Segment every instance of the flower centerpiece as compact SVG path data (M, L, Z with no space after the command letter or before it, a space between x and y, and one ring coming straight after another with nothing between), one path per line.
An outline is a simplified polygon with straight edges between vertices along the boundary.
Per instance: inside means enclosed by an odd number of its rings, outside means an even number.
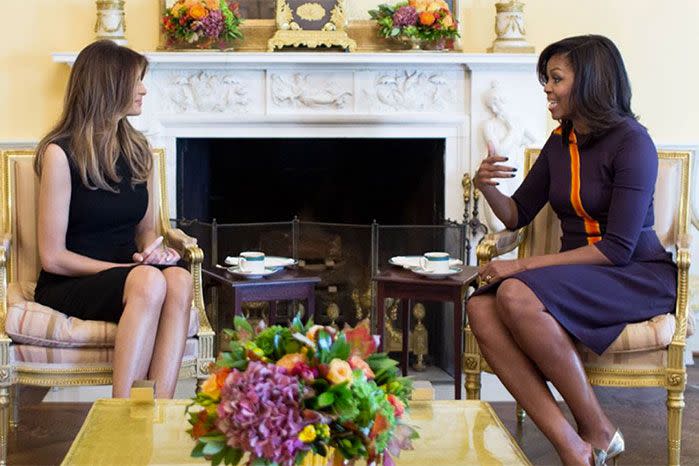
M226 48L232 40L243 38L239 27L242 22L238 3L226 0L177 0L172 6L166 9L162 19L162 26L167 39L167 47L186 47L209 48L213 47Z
M459 36L457 22L453 17L448 4L443 0L410 0L391 5L385 4L379 5L378 9L369 11L370 16L378 23L380 35L386 38L394 38L409 44L414 49L420 49L423 44L430 44L431 48L443 49L448 40L452 41Z
M297 315L290 327L258 325L255 329L243 317L235 317L234 330L225 330L231 338L230 351L220 354L210 377L206 380L188 408L191 436L197 441L191 456L209 458L213 464L237 465L246 456L248 465L289 466L307 464L320 458L323 464L342 464L346 460L366 459L367 463L392 466L401 449L412 449L411 440L417 437L416 431L401 421L412 391L412 380L398 376L397 363L382 353L376 353L376 339L370 335L368 320L362 321L355 327L338 331L332 327L303 323Z

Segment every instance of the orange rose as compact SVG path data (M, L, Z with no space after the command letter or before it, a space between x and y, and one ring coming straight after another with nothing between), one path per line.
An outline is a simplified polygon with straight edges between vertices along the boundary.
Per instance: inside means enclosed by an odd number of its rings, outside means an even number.
M171 7L170 11L171 15L175 18L180 18L180 17L184 10L184 5L181 1L176 3Z
M294 367L298 363L307 363L307 358L304 354L296 353L291 353L285 355L277 361L276 365L285 369L290 372Z
M374 379L375 375L369 365L361 357L357 356L351 356L349 360L349 364L353 370L358 369L363 372L367 379Z
M352 369L347 361L336 358L330 362L329 369L328 373L326 377L331 383L335 385L348 381L348 382L352 380Z
M424 11L426 12L419 13L419 21L421 25L426 26L431 26L435 21L435 17L433 13Z
M197 414L197 422L193 426L191 435L195 440L209 433L210 428L207 425L208 416L207 411L203 410Z
M220 8L220 4L219 0L206 0L206 7L210 10L217 10Z
M188 12L189 16L193 19L196 20L200 20L204 18L208 15L208 12L204 6L200 4L196 4L191 6Z
M231 371L231 369L227 368L222 368L217 371L211 374L207 380L202 384L201 389L202 392L207 395L214 399L218 399L220 395L220 390L223 386L226 378Z

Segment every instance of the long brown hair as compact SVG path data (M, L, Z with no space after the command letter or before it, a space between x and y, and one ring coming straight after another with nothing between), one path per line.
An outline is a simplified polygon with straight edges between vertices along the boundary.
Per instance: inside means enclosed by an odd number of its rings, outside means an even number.
M593 133L598 133L619 124L625 117L637 118L631 110L631 87L622 57L616 45L609 38L599 35L586 35L566 38L547 46L542 52L538 61L537 70L540 82L545 85L547 78L547 63L554 55L561 55L565 57L575 74L571 97L571 107L575 115L583 119ZM562 122L565 133L571 129L572 122L566 120Z
M121 179L116 170L116 162L120 154L124 157L131 171L132 184L147 182L152 168L152 157L146 137L131 125L125 116L133 104L135 86L145 73L148 63L143 55L107 40L91 43L79 53L71 72L66 93L63 112L58 123L39 143L34 167L37 174L41 174L43 156L49 144L64 140L69 150L67 155L74 163L84 185L89 188L116 191L112 184L119 183Z

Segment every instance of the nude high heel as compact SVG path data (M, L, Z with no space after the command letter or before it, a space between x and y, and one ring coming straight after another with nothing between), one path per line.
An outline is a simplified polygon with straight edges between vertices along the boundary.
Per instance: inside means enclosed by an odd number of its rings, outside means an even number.
M593 448L593 458L594 466L607 466L608 460L613 460L614 466L617 464L617 460L624 451L625 449L625 442L622 434L618 428L614 434L606 450L602 450L597 448Z

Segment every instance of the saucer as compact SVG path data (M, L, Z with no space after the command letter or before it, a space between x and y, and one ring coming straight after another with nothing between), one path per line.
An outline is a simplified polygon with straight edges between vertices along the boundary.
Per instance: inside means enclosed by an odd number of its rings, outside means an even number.
M415 256L395 256L390 258L388 262L392 265L399 266L405 268L411 269L416 268L420 268L420 260L423 256L413 255ZM449 263L450 268L454 268L463 265L462 261L458 259L450 258Z
M227 271L234 275L248 279L256 279L260 278L276 273L283 269L283 267L265 267L265 270L262 272L242 271L238 266L228 267Z
M291 258L276 256L265 256L264 263L266 268L275 268L296 265L298 261ZM231 266L238 266L239 257L235 256L229 256L225 259L224 263Z
M411 271L419 275L432 279L440 279L445 278L449 276L457 274L463 271L463 268L459 267L450 267L449 271L445 272L439 272L439 273L417 267L413 268L410 268Z

